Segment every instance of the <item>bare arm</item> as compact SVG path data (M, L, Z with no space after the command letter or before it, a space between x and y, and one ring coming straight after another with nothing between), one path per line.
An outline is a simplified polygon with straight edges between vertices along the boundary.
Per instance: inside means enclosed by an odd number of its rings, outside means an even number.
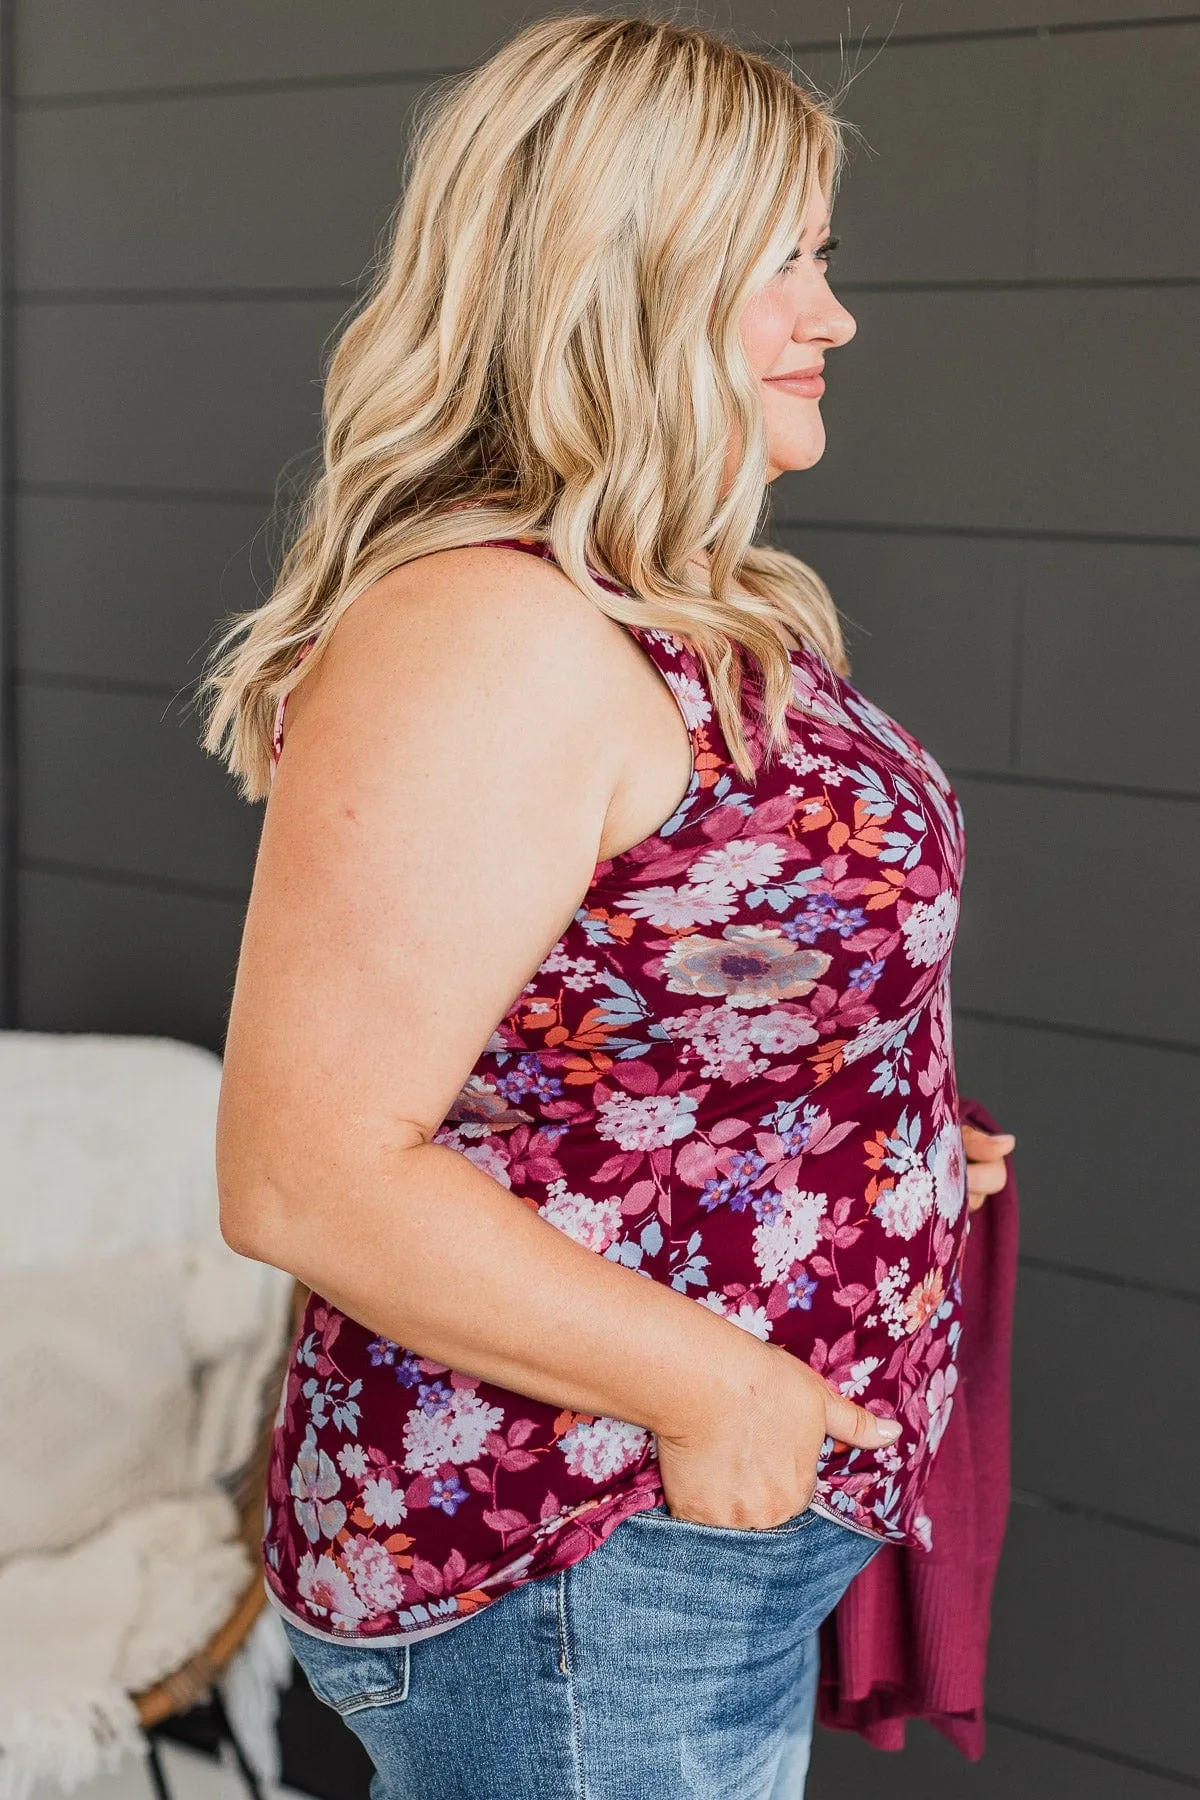
M235 1249L290 1270L368 1328L439 1361L555 1405L620 1417L655 1431L672 1508L713 1522L774 1523L806 1503L826 1427L864 1444L884 1442L876 1423L785 1352L761 1343L679 1293L583 1249L458 1152L429 1142L494 1027L568 923L590 882L621 775L624 643L558 571L529 559L462 550L403 569L356 602L335 631L323 663L290 699L285 746L267 811L232 1006L217 1138L223 1229Z

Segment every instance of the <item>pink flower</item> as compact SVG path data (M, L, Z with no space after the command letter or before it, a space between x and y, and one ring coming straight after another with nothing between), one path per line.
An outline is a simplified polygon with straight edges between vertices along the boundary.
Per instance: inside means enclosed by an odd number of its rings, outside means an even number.
M709 997L722 996L728 1005L739 1009L766 1006L809 994L832 960L828 953L798 947L780 932L768 926L756 924L727 925L719 939L694 934L677 941L662 959L667 987L673 991Z
M348 1629L359 1623L366 1615L366 1610L344 1569L327 1552L315 1560L311 1552L305 1552L298 1567L298 1591L312 1612L322 1617L327 1615L337 1629Z
M584 1476L594 1481L604 1481L621 1471L640 1456L650 1436L642 1427L604 1415L591 1422L579 1421L559 1439L559 1447L572 1474Z
M403 1584L395 1565L385 1549L371 1537L351 1537L342 1547L342 1558L351 1575L356 1593L369 1612L381 1612L403 1602Z

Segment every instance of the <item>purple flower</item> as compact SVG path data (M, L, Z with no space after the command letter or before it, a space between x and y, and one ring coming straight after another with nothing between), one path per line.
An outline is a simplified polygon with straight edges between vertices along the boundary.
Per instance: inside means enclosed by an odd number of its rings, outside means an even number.
M452 1518L457 1509L469 1496L456 1475L448 1477L434 1477L431 1484L430 1506L439 1508Z
M844 907L829 894L815 894L809 896L801 913L787 921L782 928L789 939L811 945L821 933L831 932L846 939L867 926L866 912L860 907Z
M372 1341L367 1347L372 1366L393 1365L399 1346L390 1340L381 1337Z
M872 960L868 959L851 970L847 979L847 986L853 989L863 989L872 987L879 979L883 972L885 965L882 960Z
M562 1081L546 1072L538 1056L525 1056L520 1058L516 1066L495 1078L496 1091L511 1104L518 1104L526 1095L533 1094L541 1101L560 1097L564 1089Z
M807 1118L795 1121L790 1125L777 1130L786 1158L792 1158L804 1152L811 1134L813 1120Z
M789 1309L797 1307L803 1310L811 1310L813 1297L817 1289L817 1281L808 1275L804 1268L799 1268L795 1274L787 1281L786 1288Z
M410 1353L406 1353L402 1360L396 1367L395 1371L397 1380L404 1386L411 1388L420 1384L422 1377L417 1358Z
M441 1381L420 1384L418 1388L418 1406L428 1417L437 1418L448 1412L452 1397L451 1390Z
M755 1215L763 1223L771 1223L782 1215L783 1203L780 1195L770 1189L763 1194L755 1198L752 1204Z

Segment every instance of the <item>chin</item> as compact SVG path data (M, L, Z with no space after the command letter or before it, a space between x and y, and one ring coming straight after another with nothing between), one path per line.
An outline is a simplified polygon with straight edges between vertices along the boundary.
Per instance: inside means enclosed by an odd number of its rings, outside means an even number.
M825 443L823 439L818 443L771 454L770 462L772 471L770 480L785 472L799 472L812 467L821 460L825 449Z
M802 471L815 465L823 456L826 446L826 439L823 427L818 421L817 430L803 434L790 434L779 442L770 444L768 450L769 465L775 473Z

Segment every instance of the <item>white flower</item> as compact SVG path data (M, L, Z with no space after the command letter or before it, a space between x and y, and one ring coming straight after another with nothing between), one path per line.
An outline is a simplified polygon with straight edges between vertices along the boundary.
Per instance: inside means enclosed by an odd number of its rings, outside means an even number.
M744 1300L735 1312L730 1309L730 1304L726 1297L718 1292L713 1291L697 1298L698 1303L762 1340L767 1341L772 1330L772 1323L767 1316L765 1306L756 1306Z
M903 1028L894 1021L878 1018L868 1023L845 1044L842 1053L844 1063L849 1064L888 1046Z
M362 1445L348 1443L339 1450L336 1459L344 1474L351 1479L359 1479L367 1473L368 1463L366 1451Z
M346 1513L344 1503L337 1498L341 1483L332 1459L318 1446L314 1428L310 1423L290 1475L290 1486L296 1518L311 1543L316 1543L321 1535L333 1539L345 1524Z
M403 1600L403 1587L397 1570L386 1550L370 1537L352 1537L344 1545L342 1551L343 1560L352 1577L355 1590L369 1612L381 1612L400 1604Z
M620 1236L622 1222L621 1201L616 1197L599 1200L568 1192L565 1180L559 1179L549 1185L549 1197L538 1209L540 1215L569 1237L586 1248L601 1253Z
M781 1190L778 1205L771 1209L756 1227L754 1234L755 1255L763 1280L772 1282L783 1278L794 1263L803 1260L815 1250L818 1242L818 1223L828 1207L828 1195L791 1188Z
M601 1103L597 1110L595 1129L600 1138L615 1142L623 1150L649 1151L673 1143L690 1134L694 1127L696 1098L682 1094L636 1095L617 1093Z
M852 773L826 754L811 752L797 747L781 756L780 760L789 768L799 775L814 774L831 786L850 778ZM799 798L806 794L806 788L800 784L788 788L789 795Z
M730 1312L724 1314L729 1321L765 1342L770 1336L772 1324L768 1318L765 1306L755 1306L744 1300L736 1313Z
M752 1043L768 1054L787 1054L801 1047L816 1042L818 1034L813 1021L801 1013L777 1010L749 1018L747 1035Z
M701 1296L697 1296L697 1303L712 1311L721 1317L726 1317L727 1303L725 1297L716 1291L710 1291Z
M928 1169L917 1166L906 1171L894 1187L881 1190L873 1210L881 1220L888 1235L911 1239L928 1218L934 1204L934 1180Z
M406 1516L407 1508L402 1490L394 1486L386 1476L368 1480L363 1486L361 1503L363 1509L377 1526L394 1527Z
M700 1074L707 1078L743 1080L766 1069L768 1061L754 1057L754 1042L750 1033L751 1017L720 1004L691 1010L662 1020L663 1026L676 1041L683 1040L691 1044L700 1059Z
M909 1284L910 1259L905 1255L894 1265L887 1269L877 1283L880 1311L887 1328L889 1337L895 1340L907 1336L906 1296Z
M952 1409L954 1392L958 1379L957 1367L953 1365L946 1369L938 1367L931 1376L926 1396L930 1417L927 1439L927 1445L930 1455L935 1451L945 1430Z
M298 1568L298 1589L311 1611L322 1617L328 1615L336 1629L349 1629L362 1620L368 1611L356 1593L347 1574L328 1552L315 1560L311 1551L305 1551Z
M691 729L695 729L712 718L712 705L704 686L692 678L673 670L664 670L663 675L678 701L686 722Z
M961 1212L966 1194L966 1161L961 1129L957 1122L950 1122L942 1128L927 1153L927 1161L934 1179L936 1211L952 1226Z
M917 901L902 924L907 957L914 966L930 966L940 962L952 946L958 917L958 903L952 891L941 892L933 902Z
M648 1442L649 1432L637 1425L602 1415L591 1422L578 1421L558 1441L571 1473L598 1482L609 1479L638 1458Z
M488 1141L462 1146L460 1152L470 1161L504 1187L511 1189L511 1178L506 1161L497 1152L493 1144Z
M764 886L778 877L783 868L784 852L779 845L747 839L734 839L702 854L691 866L689 871L690 885L716 886L738 890Z
M685 884L677 888L662 886L633 891L621 897L621 911L634 918L640 918L655 926L681 929L723 922L729 919L736 909L736 897L732 887L714 881L710 886Z
M882 1358L868 1357L850 1365L848 1378L839 1384L839 1390L843 1395L854 1398L863 1393L868 1386L871 1374L880 1366Z
M447 1404L434 1417L419 1408L408 1415L404 1428L405 1468L415 1472L433 1471L443 1462L466 1464L476 1460L482 1452L485 1438L503 1423L503 1411L480 1400L472 1389L454 1389Z

